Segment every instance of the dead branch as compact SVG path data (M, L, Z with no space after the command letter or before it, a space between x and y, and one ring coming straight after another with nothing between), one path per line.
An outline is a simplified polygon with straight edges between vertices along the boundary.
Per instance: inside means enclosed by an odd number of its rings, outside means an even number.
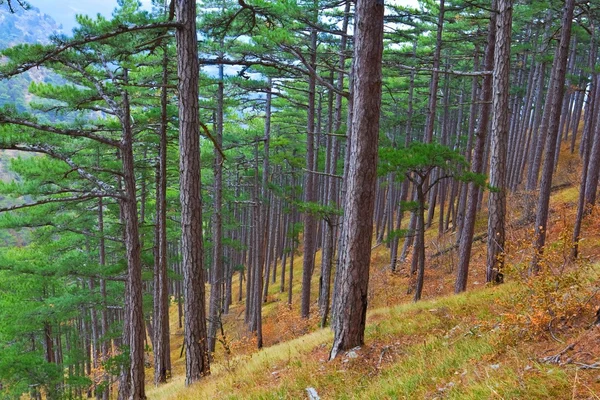
M544 363L555 364L561 364L561 357L566 353L569 351L574 349L575 345L575 343L571 343L573 344L570 344L565 348L557 354L541 358L540 362Z

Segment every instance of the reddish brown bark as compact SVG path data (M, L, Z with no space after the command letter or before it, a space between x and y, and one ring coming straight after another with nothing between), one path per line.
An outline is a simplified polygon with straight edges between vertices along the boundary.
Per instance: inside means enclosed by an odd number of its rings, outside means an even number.
M335 358L339 352L362 344L364 340L371 246L373 207L374 209L378 137L381 100L381 63L383 47L383 22L384 8L383 1L358 0L356 4L356 12L354 62L353 134L350 140L349 169L347 175L347 191L344 204L345 208L342 244L339 268L337 272L336 285L338 300L334 303L337 309L334 313L334 341L330 357Z
M507 147L509 123L509 90L510 54L512 15L512 0L498 0L497 34L494 58L493 89L493 109L491 139L490 164L490 174L489 183L495 189L490 192L488 206L489 213L488 226L486 281L490 282L494 281L498 273L502 270L505 239L506 200L506 171Z
M176 0L176 19L181 25L176 31L178 66L179 111L180 189L182 241L181 245L184 282L184 341L186 360L186 384L189 385L197 381L203 376L210 373L207 344L203 258L202 208L200 170L199 116L198 99L198 82L199 70L196 25L196 2L191 0Z

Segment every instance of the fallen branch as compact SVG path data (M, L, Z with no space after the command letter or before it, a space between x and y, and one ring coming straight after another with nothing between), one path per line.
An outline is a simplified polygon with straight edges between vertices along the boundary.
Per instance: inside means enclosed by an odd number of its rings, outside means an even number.
M600 362L597 362L593 364L587 364L576 362L575 362L572 364L578 365L580 369L600 369Z
M554 355L545 357L540 359L540 362L545 363L555 364L559 364L560 366L561 358L562 356L569 351L574 349L575 344L573 343L574 344L570 344L564 349L558 353Z
M431 257L433 258L438 257L442 255L452 251L458 248L459 247L459 243L457 243L447 248L440 250L432 255ZM487 237L487 233L482 233L473 237L472 242L483 240Z
M561 340L556 337L552 329L552 324L555 319L556 318L552 318L548 324L548 330L552 338L552 339L561 344L564 344L564 341Z
M379 369L383 360L384 355L390 350L390 346L384 346L381 352L378 363L377 364L377 369Z

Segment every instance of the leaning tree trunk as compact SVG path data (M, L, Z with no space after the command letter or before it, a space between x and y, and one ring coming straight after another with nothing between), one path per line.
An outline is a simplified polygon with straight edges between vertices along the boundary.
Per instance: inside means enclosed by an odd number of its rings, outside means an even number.
M168 63L167 52L165 48L163 58L163 71L162 82L164 86L161 90L161 120L159 132L159 161L157 174L156 201L156 255L154 277L154 367L154 381L155 385L166 382L170 367L169 315L168 314L169 300L167 266L167 221L166 217L167 161L167 139L168 117L167 109L168 101L168 95L166 86L168 82L168 72L167 67Z
M439 72L441 53L443 28L445 9L445 0L440 0L437 31L433 62L432 66L433 70L429 90L429 96L426 120L424 136L423 142L427 143L431 143L433 139L437 100L437 94L439 82Z
M530 198L532 196L532 192L536 190L538 181L539 170L542 163L543 152L546 145L546 132L548 128L548 122L550 118L550 105L552 102L552 98L554 95L552 84L550 82L546 95L543 112L539 126L534 128L537 129L537 133L533 150L532 157L528 170L526 189ZM525 205L526 209L526 216L528 217L533 214L532 210L533 206L533 202L528 199ZM549 10L546 25L546 31L545 36L547 38L551 20L550 17L551 15ZM553 78L553 70L549 81L551 82Z
M540 132L540 134L547 136L547 145L541 180L535 226L534 256L531 265L531 272L536 273L539 269L539 263L545 243L547 222L549 209L549 203L554 165L554 153L556 149L556 145L560 120L560 112L563 99L566 76L566 71L575 1L573 0L566 0L563 13L560 41L556 50L550 84L553 95L551 104L546 104L546 107L550 107L550 119L547 132Z
M269 160L271 125L271 117L272 83L269 78L268 83L269 88L267 93L266 116L264 131L264 149L262 179L260 186L260 198L257 193L258 208L260 206L259 217L259 229L257 232L258 258L258 264L256 281L255 306L255 314L257 330L257 346L259 349L263 347L262 326L263 283L263 266L265 265L267 240L268 238L268 228L270 224L269 215L269 206L267 196L269 177ZM256 153L256 173L258 174L258 153ZM268 285L269 276L267 271L264 282ZM258 186L258 176L256 177ZM258 152L258 146L255 151Z
M443 28L445 9L445 0L440 0L439 12L437 26L436 42L433 60L433 70L429 88L429 96L424 135L423 142L430 143L433 141L437 102L437 95L439 83L439 73L441 53ZM430 202L427 219L427 227L431 226L435 210L435 201L437 197L437 184L430 194ZM435 170L431 178L435 180Z
M315 216L308 210L304 212L304 230L303 235L304 251L302 280L301 303L301 317L308 318L310 310L311 281L315 263L315 259L317 228L317 224ZM316 186L317 178L313 172L315 155L315 102L316 78L314 74L309 75L307 126L306 146L306 169L304 183L304 191L305 195L304 199L306 203L313 203L317 201L317 195ZM311 31L310 41L311 61L312 67L316 70L317 32L315 27Z
M580 234L584 215L586 210L585 195L585 190L588 177L588 168L591 151L591 140L592 136L591 134L584 137L584 152L582 160L582 173L580 185L580 191L578 197L578 206L573 231L573 246L571 252L571 259L574 260L578 257L579 249ZM593 76L592 85L597 88L598 84L598 76ZM594 129L595 135L596 138L600 134L600 129ZM597 90L591 92L597 92Z
M129 371L128 398L134 400L145 399L144 339L145 335L145 330L143 310L141 249L138 228L138 218L133 148L133 130L131 124L131 120L128 96L127 92L123 92L123 114L121 118L123 129L123 135L121 147L121 153L123 165L123 177L125 196L121 202L122 206L123 218L125 225L125 242L128 271L127 283L128 293L129 353Z
M375 184L377 173L377 153L379 124L381 101L381 64L383 48L383 23L384 7L383 2L358 0L356 4L356 12L354 62L354 73L353 134L350 140L349 168L347 176L347 192L345 198L345 210L340 265L336 272L339 292L337 296L335 317L333 322L334 340L330 356L333 360L341 351L363 344L366 319L367 295L370 261L373 211L375 196Z
M488 211L489 209L488 228L486 282L494 282L504 263L505 227L506 209L506 153L509 124L509 90L510 52L512 17L512 0L498 0L497 32L494 59L493 88L493 107L490 164L490 184L494 189L489 193Z
M111 343L108 337L109 326L107 306L106 279L100 279L100 290L102 298L101 326L102 338L101 342L102 362L104 362L108 359L110 351ZM98 200L98 220L99 250L99 264L103 271L106 264L106 252L104 234L104 214L103 210L104 206L102 196ZM109 381L106 373L103 381L105 387L102 393L102 400L109 400L110 388Z
M217 330L221 322L220 320L223 307L223 285L224 281L223 242L222 238L223 234L222 210L223 192L222 188L223 180L223 160L220 150L223 134L224 92L224 85L223 80L224 68L221 63L218 68L218 84L216 98L217 102L215 132L216 145L220 147L215 149L214 154L215 158L214 163L214 209L212 225L213 230L212 234L213 238L213 262L210 297L209 301L208 350L212 353L215 349Z
M424 281L425 267L425 214L425 194L422 187L427 183L427 178L419 177L413 181L417 195L418 204L416 213L417 223L417 230L414 251L414 256L413 263L416 267L417 276L416 280L414 299L415 303L421 299Z
M472 99L469 111L469 118L467 136L468 136L465 154L468 162L472 163L473 161L472 155L473 143L473 138L475 130L475 125L477 118L477 107L474 100L476 99L478 87L478 78L473 76L471 84L471 94L470 98ZM458 232L457 239L457 244L460 244L461 235L463 231L463 226L466 212L467 200L467 196L469 192L469 184L464 182L460 185L460 192L458 200L456 221L455 226ZM474 54L474 68L476 71L479 67L479 47L476 46Z
M191 0L176 0L177 21L181 24L176 33L178 65L179 113L180 189L182 242L182 264L184 279L184 342L186 357L186 384L190 385L210 372L207 343L207 334L205 316L205 299L203 257L202 208L200 170L200 160L198 90L199 69L196 27L196 2Z
M472 247L472 241L474 234L475 222L479 200L479 191L477 186L472 182L468 184L467 205L461 231L459 229L459 260L457 268L457 277L455 283L455 294L466 290L468 277L468 272ZM479 173L483 172L485 159L484 154L484 150L486 142L491 104L492 94L492 78L489 74L484 77L480 97L482 101L481 109L476 131L476 140L471 167L472 172ZM492 11L487 39L487 45L484 62L484 67L487 71L492 69L494 60L496 37L496 12ZM497 9L495 0L492 6L493 10Z
M269 161L271 126L272 85L271 78L268 78L267 85L268 85L266 98L264 135L263 139L264 145L263 166L261 188L261 228L263 231L261 234L261 255L262 253L261 264L265 264L265 273L261 305L267 301L270 273L270 260L269 255L274 245L272 242L273 230L272 223L273 225L275 206L274 201L269 201L268 186L270 173L269 168Z
M588 208L595 205L596 199L596 195L598 184L598 180L600 173L600 135L598 135L598 131L600 131L600 126L598 115L596 114L589 119L589 126L586 130L586 135L582 140L591 143L590 155L587 170L587 176L585 186L584 201L585 199L585 207ZM595 87L595 99L593 101L593 107L589 107L590 111L596 109L600 103L600 87ZM592 138L588 140L587 135ZM584 154L587 149L584 148Z

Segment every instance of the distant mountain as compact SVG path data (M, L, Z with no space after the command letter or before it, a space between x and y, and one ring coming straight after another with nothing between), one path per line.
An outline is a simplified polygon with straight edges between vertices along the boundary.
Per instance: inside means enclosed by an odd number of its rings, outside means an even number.
M19 7L15 7L15 13L11 13L8 8L4 6L0 8L0 49L23 43L47 43L50 35L54 32L60 31L60 26L49 16L42 13L37 7L30 7L27 11Z
M60 26L49 16L41 12L38 8L32 7L26 10L15 6L15 13L11 13L7 7L1 6L0 11L0 50L22 43L49 43L49 37L55 32L60 32ZM35 68L26 73L7 80L0 80L0 107L8 104L13 106L20 111L27 110L29 84L33 81L40 82L49 79L49 74L43 69Z
M49 43L49 36L54 32L60 31L59 25L50 17L34 7L24 10L19 7L15 7L15 13L10 13L8 7L0 6L0 50L22 43ZM29 84L33 81L39 82L51 78L45 69L36 69L7 80L0 80L0 107L6 104L14 106L20 111L26 110L29 96L28 91ZM16 178L15 174L10 171L9 166L10 160L18 155L15 151L0 151L0 180L7 182ZM0 205L3 201L0 196Z

